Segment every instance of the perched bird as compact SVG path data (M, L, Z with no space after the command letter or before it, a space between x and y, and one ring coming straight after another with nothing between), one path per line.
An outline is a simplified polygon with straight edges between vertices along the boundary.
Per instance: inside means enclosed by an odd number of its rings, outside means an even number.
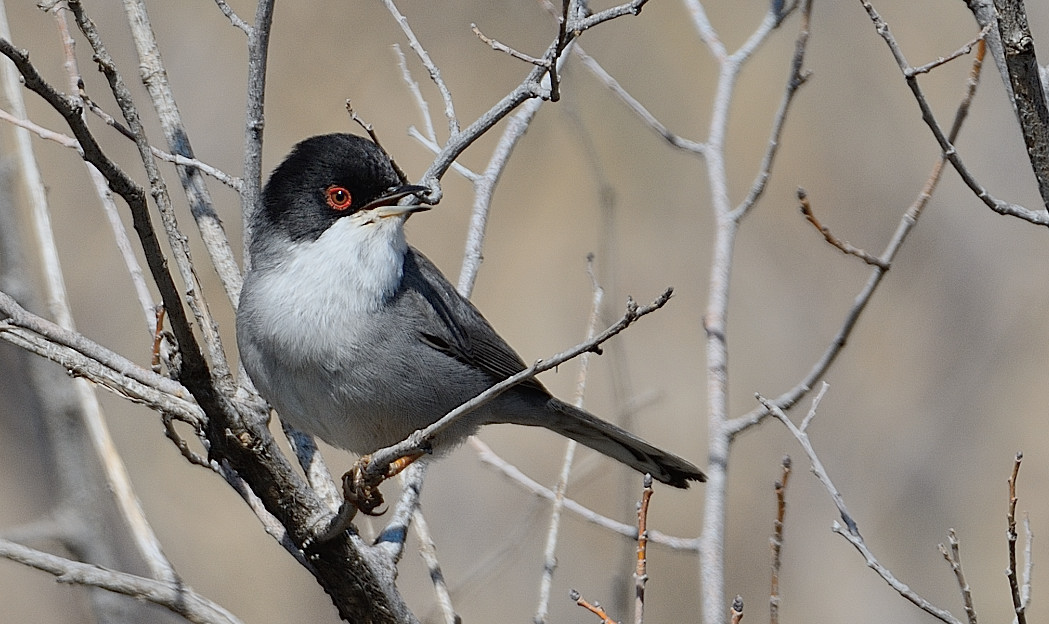
M264 189L262 203L251 216L250 267L243 284L237 316L237 338L243 365L260 393L289 425L361 455L400 441L496 383L526 368L521 358L425 256L405 242L404 224L409 215L429 207L395 205L400 198L428 190L424 187L402 184L386 152L369 140L351 134L327 134L301 141L274 171ZM682 488L706 478L696 466L553 396L534 379L517 385L439 433L431 444L437 453L448 450L486 424L503 423L546 427L665 483Z

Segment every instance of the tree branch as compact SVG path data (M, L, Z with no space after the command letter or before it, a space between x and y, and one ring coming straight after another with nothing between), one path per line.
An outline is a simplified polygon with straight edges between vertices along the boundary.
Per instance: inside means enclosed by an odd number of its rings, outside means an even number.
M1023 0L993 0L998 16L998 29L1003 46L1005 63L1012 89L1013 102L1033 170L1044 205L1049 210L1049 111L1036 57L1033 38L1028 22Z
M196 624L240 624L241 620L220 606L198 594L178 581L159 581L59 557L0 538L0 556L51 574L60 582L97 587L162 606Z

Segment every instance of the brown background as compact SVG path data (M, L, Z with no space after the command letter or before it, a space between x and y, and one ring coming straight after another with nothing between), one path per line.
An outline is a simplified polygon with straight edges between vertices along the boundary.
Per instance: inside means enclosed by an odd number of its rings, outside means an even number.
M979 615L999 622L1011 617L1005 576L1005 483L1015 450L1025 451L1019 508L1031 512L1036 562L1031 621L1046 621L1049 459L1046 431L1047 249L1044 230L988 211L950 171L828 378L831 386L811 436L874 553L914 590L963 618L955 580L935 548L956 528ZM609 318L617 316L627 295L649 301L668 284L676 287L672 303L619 338L592 367L586 405L599 414L618 419L630 399L644 402L629 426L650 440L703 464L706 445L703 330L712 223L704 163L666 146L575 61L568 63L561 102L544 106L516 152L497 191L475 301L527 361L557 352L582 337L591 298L584 256L595 251ZM754 408L753 392L775 395L796 383L822 352L870 271L827 246L798 214L793 189L804 185L820 217L843 239L880 253L939 152L886 47L857 2L816 2L807 67L815 72L794 103L768 192L741 230L733 278L729 328L732 415ZM164 548L187 583L251 623L337 620L319 586L272 541L222 480L185 462L162 434L156 414L102 393L110 425ZM401 44L444 138L441 103L397 27L378 2L278 2L272 40L266 114L266 172L297 140L315 133L354 130L342 106L351 97L410 176L419 177L431 157L405 130L421 117L401 78L392 46ZM765 619L774 482L784 453L795 457L782 579L783 621L926 622L930 620L889 589L830 527L837 514L792 437L770 421L738 439L730 462L726 598L742 593L749 622ZM433 469L423 499L457 608L466 621L530 621L535 608L547 506L481 465L465 447ZM207 0L151 3L152 19L198 157L232 173L240 173L246 40ZM581 44L672 130L697 140L705 139L717 71L681 3L664 0L585 35ZM82 167L72 151L37 140L78 326L85 334L144 364L150 341ZM468 24L527 53L541 54L556 30L534 2L403 2L399 4L448 81L464 126L514 86L529 68L477 41ZM753 179L784 84L797 28L796 15L769 39L739 80L728 136L727 160L733 203L743 198ZM1040 200L998 75L989 65L958 147L967 163L992 194L1036 209ZM568 515L562 531L550 621L594 621L566 598L571 586L629 620L626 608L632 545ZM33 414L16 409L17 378L0 384L0 527L26 523L47 509L35 484L48 470L20 433ZM877 2L914 66L951 53L978 30L961 2ZM0 620L40 622L78 621L80 598L47 576L6 561L0 564ZM450 172L441 206L412 220L408 237L452 277L458 274L472 194L468 184ZM649 553L648 622L698 621L697 558L656 546ZM638 480L626 470L581 451L570 495L603 513L630 523ZM544 432L497 426L481 436L533 477L552 484L564 441ZM52 19L26 3L10 3L13 37L55 84L65 85ZM651 527L691 537L700 530L704 488L681 492L660 487L654 500ZM86 3L129 83L137 83L137 61L117 2ZM756 26L767 6L760 2L710 2L705 6L725 45L734 50ZM968 56L921 79L945 126L962 92ZM434 617L429 582L412 543L402 565L401 586L417 613ZM239 203L232 192L211 182L217 205L239 250ZM201 269L230 350L234 344L232 314L210 270ZM116 111L82 41L79 57L94 99ZM1049 35L1049 10L1039 2L1027 6L1044 61ZM542 378L558 395L570 398L577 368L574 363ZM141 179L131 144L100 128L114 154ZM481 170L495 141L486 137L463 156L463 164ZM27 95L33 120L65 131L56 115ZM328 449L332 471L348 468L351 456ZM612 209L601 208L601 188L612 191ZM246 20L252 3L231 2Z

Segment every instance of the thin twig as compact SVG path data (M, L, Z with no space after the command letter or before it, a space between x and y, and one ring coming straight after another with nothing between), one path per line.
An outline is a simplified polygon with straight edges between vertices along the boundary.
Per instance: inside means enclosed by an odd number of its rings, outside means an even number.
M75 379L72 384L76 403L67 416L80 419L83 425L86 441L98 462L105 480L104 487L112 496L116 512L125 524L131 542L153 577L160 581L175 582L178 576L163 552L158 538L150 525L132 485L130 477L110 434L93 387L85 379ZM29 199L30 227L44 275L44 292L49 310L57 325L70 334L76 333L53 229L44 186L27 131L20 129L15 131L19 158ZM17 85L17 77L6 63L2 69L5 93L13 109L24 119L25 108L21 90ZM9 36L5 9L0 3L0 32L5 37ZM64 27L64 19L56 13L56 22ZM68 31L62 31L63 40L68 40Z
M441 153L442 149L436 142L425 136L414 126L409 126L408 131L408 135L418 141L427 149L431 152L436 155ZM466 179L475 184L481 179L481 175L468 168L457 161L454 160L450 168L458 173Z
M977 36L954 52L945 57L941 57L924 65L917 67L909 68L905 75L910 76L926 73L959 57L971 53L974 47L979 43L984 41L991 27L989 24L983 28Z
M1012 472L1008 480L1007 534L1008 554L1008 560L1007 575L1017 624L1026 624L1026 611L1024 602L1021 596L1016 559L1016 544L1018 537L1016 529L1016 504L1018 500L1016 493L1016 483L1023 456L1022 452L1016 452Z
M450 136L440 152L422 176L420 183L431 188L430 201L436 203L442 198L439 181L463 151L523 103L532 98L556 99L556 70L565 52L583 32L610 19L624 15L636 15L645 0L635 0L587 17L572 17L571 21L547 49L542 58L551 62L550 67L534 66L518 86L493 105L483 114L465 128L459 131L453 114L449 114L451 127ZM408 37L417 53L423 55L424 62L433 77L436 70L425 51L419 46L404 17L396 9L391 0L383 0ZM450 100L450 95L446 100L446 110Z
M704 155L706 148L706 144L685 138L671 131L661 122L638 100L632 95L592 57L585 52L579 45L573 51L587 69L615 95L650 128L662 137L672 146L681 150L699 155Z
M938 545L940 552L951 567L962 595L963 605L969 624L977 624L977 618L972 598L971 588L964 575L960 558L960 544L954 529L949 529L948 536L949 549L942 544Z
M496 187L516 146L523 137L542 104L541 99L531 99L523 104L520 110L510 116L503 132L482 174L473 180L475 193L464 253L464 258L457 287L460 293L467 297L472 291L483 257L483 245L492 201ZM549 74L541 80L541 87L549 87L551 80ZM561 55L554 65L559 68L566 57Z
M441 95L444 105L445 116L446 116L450 138L460 133L460 126L455 111L451 93L438 68L420 42L408 23L407 19L398 9L392 0L383 0L383 3L409 41L409 45L419 58Z
M812 470L815 475L829 493L839 512L841 518L848 528L849 532L859 536L858 527L849 513L842 496L831 481L829 476L815 452L806 432L794 424L784 412L763 396L756 394L755 398L778 419L787 427L806 452L812 464ZM825 381L817 398L821 398L829 386ZM806 419L809 423L812 419Z
M426 138L435 144L437 143L437 138L431 115L429 109L428 104L422 94L419 84L412 76L407 64L407 60L400 44L394 43L393 47L401 72L402 77L409 89L420 111L421 116L426 129Z
M205 416L194 402L189 390L177 381L144 368L74 331L69 330L29 312L20 306L7 293L0 293L0 337L8 340L56 362L70 370L125 396L143 402L160 411L170 411L202 424Z
M538 624L546 621L549 606L554 574L557 564L556 550L560 533L562 515L568 482L578 444L575 440L567 440L557 483L554 490L555 495L552 502L544 550L544 559L543 572L540 581L538 606L533 621ZM593 338L597 328L604 291L596 279L593 269L593 254L587 257L587 272L591 280L593 295L587 329L587 339ZM575 396L573 404L582 409L591 353L585 353L581 356Z
M801 212L809 223L822 235L827 242L847 255L852 255L871 265L876 266L885 271L889 270L889 265L866 251L838 238L825 226L815 216L806 192L802 187L798 187L796 194L799 201Z
M502 458L477 437L472 437L467 441L473 447L481 461L499 470L502 474L533 495L552 501L555 497L554 491L530 478L514 465ZM633 540L637 538L636 526L613 520L586 507L571 498L564 498L565 509L576 514L582 519L608 531L613 532ZM653 529L649 533L649 541L679 551L697 551L697 539L672 536Z
M242 185L241 178L229 174L216 167L198 159L169 153L154 146L149 146L153 155L167 162L186 167L198 169L205 174L234 190L239 192ZM43 139L51 141L68 148L73 149L82 155L82 150L77 140L71 136L51 130L26 119L20 119L8 112L0 109L0 119L7 122L29 130ZM102 109L90 99L84 99L85 106L109 125L118 130L121 135L133 141L134 137L130 131Z
M259 520L265 532L281 545L295 560L307 570L316 574L316 570L293 539L279 519L272 514L240 474L226 461L212 463L212 469L216 470L242 498Z
M335 483L312 436L293 429L282 421L283 432L288 440L290 448L297 459L311 487L321 500L327 504L332 513L336 513L342 501L339 488Z
M152 313L156 308L154 298L146 281L145 275L138 257L134 252L126 226L121 218L112 193L104 177L94 165L84 161L103 210L114 236L114 240L127 269L147 325L157 317ZM83 95L83 82L75 51L75 40L71 35L63 5L57 5L52 11L62 42L65 59L64 66L66 70L71 92ZM67 137L82 157L83 151L75 138Z
M598 603L591 603L585 600L577 590L573 589L569 593L570 599L580 606L602 619L600 624L617 624L605 611Z
M241 30L246 34L250 36L251 35L252 27L239 17L227 3L225 0L215 0L216 4L221 12L229 19L233 26Z
M792 470L792 465L790 456L784 456L781 462L782 470L781 479L775 483L776 506L776 516L773 527L773 532L770 540L771 554L771 583L769 604L770 616L770 624L778 624L780 603L779 578L781 566L781 555L784 542L784 523L786 511L786 491Z
M764 193L778 151L787 116L798 90L807 80L810 72L804 69L804 61L810 35L812 0L804 0L801 12L801 21L795 41L795 49L791 64L790 73L775 116L759 170L748 194L733 211L734 218L738 220L753 208ZM775 17L777 25L784 19L786 11Z
M200 380L210 384L212 380L211 372L188 319L177 287L168 269L167 261L152 226L145 191L105 154L81 117L80 108L41 78L39 73L25 54L3 39L0 43L0 51L18 67L25 81L25 86L36 92L53 108L60 113L80 143L86 158L105 175L110 188L127 202L152 275L165 306L182 358L184 380ZM112 66L112 59L98 54L100 67L108 68L107 76L120 94L116 100L130 107L130 95ZM129 114L135 122L132 126L142 138L140 152L158 187L163 185L153 166L141 125L129 107ZM104 50L97 34L81 11L77 23L94 35L88 38ZM70 0L69 5L75 16L82 8L79 2ZM217 332L212 324L212 336L217 339ZM212 348L220 343L212 342Z
M637 514L638 519L637 562L634 574L635 586L635 611L634 624L643 624L644 620L645 592L648 578L647 571L647 547L649 538L647 523L651 498L654 492L651 474L645 474L643 481L643 491Z
M425 563L434 588L435 595L438 605L443 616L445 624L458 624L460 618L456 613L451 600L451 596L438 559L436 555L436 545L431 536L428 525L421 511L417 509L413 519L413 527L419 540L419 552Z
M475 23L471 23L470 26L475 35L483 42L487 44L494 50L501 51L513 57L531 64L548 68L552 65L549 60L536 58L518 51L502 43L483 34L479 29Z
M770 413L784 424L808 456L813 473L824 487L837 508L845 527L835 521L832 526L832 530L843 537L857 549L864 558L866 565L873 570L891 587L904 598L922 610L948 624L961 624L950 612L936 607L896 578L889 569L880 563L867 546L847 508L843 497L834 485L812 445L806 432L795 425L780 408L763 396L755 396ZM823 389L828 386L824 382Z
M725 603L725 543L728 476L732 436L729 409L728 323L729 295L736 237L744 211L733 211L730 198L725 146L735 88L744 64L780 23L779 16L770 9L742 46L729 56L717 52L719 71L709 123L704 162L709 183L709 201L714 222L713 258L710 264L707 282L707 304L703 316L706 362L705 368L706 412L708 425L706 501L699 543L702 612L708 624L722 620ZM706 19L698 0L687 2L699 26Z

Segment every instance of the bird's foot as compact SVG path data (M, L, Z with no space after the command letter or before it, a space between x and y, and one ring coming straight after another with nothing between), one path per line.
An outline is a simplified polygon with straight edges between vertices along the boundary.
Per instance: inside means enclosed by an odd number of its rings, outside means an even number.
M363 455L342 477L344 500L337 514L332 519L330 523L311 540L311 544L323 543L332 539L351 527L353 520L359 512L369 516L381 516L387 509L375 510L384 504L384 499L378 487L386 480L395 476L427 453L417 452L391 462L377 477L369 476L367 469L371 461L371 455Z
M344 474L342 480L343 484L344 506L350 505L356 510L370 516L378 516L383 514L386 510L374 511L384 503L384 499L378 488L391 475L382 473L375 477L369 477L367 469L371 461L371 455L364 455Z

